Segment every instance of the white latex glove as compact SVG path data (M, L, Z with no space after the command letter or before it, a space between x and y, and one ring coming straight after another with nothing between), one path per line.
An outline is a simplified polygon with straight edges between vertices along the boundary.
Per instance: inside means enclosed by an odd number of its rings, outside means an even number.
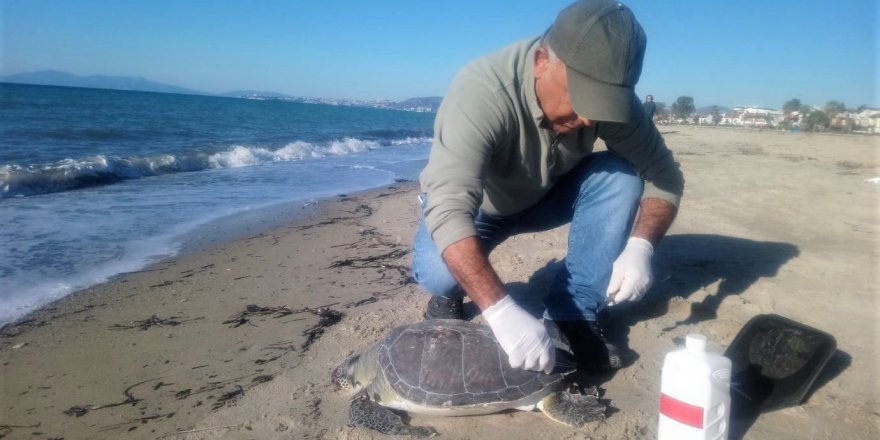
M515 368L538 371L543 371L548 374L553 370L555 362L555 348L543 324L515 303L512 298L508 295L482 312L498 341L507 354L511 366Z
M636 237L630 237L623 251L613 264L611 277L607 292L608 305L611 306L619 304L625 301L639 301L649 289L653 281L650 262L653 254L653 246L647 240Z

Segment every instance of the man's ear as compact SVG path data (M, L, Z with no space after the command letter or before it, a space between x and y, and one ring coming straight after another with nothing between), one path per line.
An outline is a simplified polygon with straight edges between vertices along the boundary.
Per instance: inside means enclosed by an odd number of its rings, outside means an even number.
M546 72L550 62L550 56L546 48L540 46L535 50L534 61L534 71L536 79L543 75Z

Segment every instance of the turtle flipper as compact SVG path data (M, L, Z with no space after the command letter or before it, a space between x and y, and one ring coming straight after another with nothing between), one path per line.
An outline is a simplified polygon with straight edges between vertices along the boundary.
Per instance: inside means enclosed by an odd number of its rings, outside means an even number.
M364 427L378 431L385 434L396 435L410 435L414 437L423 438L432 437L437 434L432 428L421 426L408 426L404 424L400 416L389 409L381 406L372 400L366 392L360 392L351 401L348 425L355 427Z
M547 416L556 421L572 427L580 427L589 422L603 420L605 416L606 406L600 403L596 395L573 394L566 391L558 391L547 396L539 402L538 406Z

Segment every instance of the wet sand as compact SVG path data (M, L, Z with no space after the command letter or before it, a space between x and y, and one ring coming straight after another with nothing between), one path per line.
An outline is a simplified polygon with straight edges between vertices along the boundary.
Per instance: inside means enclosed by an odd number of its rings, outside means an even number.
M373 344L391 327L420 320L427 298L412 281L409 266L411 240L418 218L415 183L404 183L321 203L312 215L274 230L165 261L65 298L2 330L0 341L0 438L265 439L369 439L387 436L346 425L348 398L329 383L329 371L346 357ZM687 184L679 218L655 254L655 286L644 301L613 308L610 327L639 357L620 372L592 375L611 407L607 419L576 430L554 423L538 412L455 418L412 416L411 423L435 427L443 439L651 439L656 435L660 367L664 355L688 332L702 332L710 338L710 347L721 352L752 315L776 313L826 331L837 338L838 351L805 404L735 423L732 438L759 439L796 438L876 438L880 432L880 384L877 380L880 324L880 185L865 181L880 176L880 140L876 137L792 134L775 132L669 126L660 127L686 173ZM492 253L492 260L516 300L534 309L565 254L565 227L546 232L513 237Z

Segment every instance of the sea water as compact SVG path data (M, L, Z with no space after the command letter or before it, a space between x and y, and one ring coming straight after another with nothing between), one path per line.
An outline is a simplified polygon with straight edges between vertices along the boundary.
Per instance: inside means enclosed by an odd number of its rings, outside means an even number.
M120 273L138 270L150 263L177 253L183 243L203 226L247 213L271 213L274 206L305 204L319 198L416 179L427 158L434 114L287 102L109 90L0 84L0 326L46 303Z

